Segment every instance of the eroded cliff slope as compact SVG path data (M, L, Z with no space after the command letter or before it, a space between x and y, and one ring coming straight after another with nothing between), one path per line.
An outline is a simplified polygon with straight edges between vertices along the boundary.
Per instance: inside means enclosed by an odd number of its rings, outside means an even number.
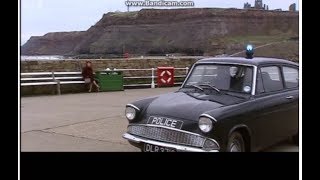
M274 40L284 40L288 38L298 36L299 20L297 12L288 12L234 9L198 8L194 9L145 9L135 12L128 12L108 13L103 15L102 19L86 31L80 32L67 32L49 33L41 37L31 37L29 41L22 47L22 54L27 55L35 55L44 54L49 55L108 54L122 54L125 52L132 54L153 54L180 53L192 55L195 54L218 54L227 51L236 47L242 48L243 43L250 42L260 44ZM263 41L255 41L255 39L263 39Z

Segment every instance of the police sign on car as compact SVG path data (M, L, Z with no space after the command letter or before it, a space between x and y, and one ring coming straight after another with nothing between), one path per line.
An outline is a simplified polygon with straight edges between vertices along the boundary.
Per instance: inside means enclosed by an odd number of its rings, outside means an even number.
M150 116L147 123L150 124L158 125L163 126L174 128L176 128L181 129L183 122L181 121L176 120L169 118L164 117L160 117Z

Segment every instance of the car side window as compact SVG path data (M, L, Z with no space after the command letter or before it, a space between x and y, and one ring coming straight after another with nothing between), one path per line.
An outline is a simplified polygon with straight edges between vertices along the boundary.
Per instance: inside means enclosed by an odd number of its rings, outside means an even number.
M298 69L293 68L289 67L284 67L282 68L283 70L283 74L286 87L287 88L294 88L299 86L299 73Z
M284 88L283 85L279 67L275 66L271 66L267 67L262 67L261 70L261 74L264 90L266 92L271 92L281 90Z

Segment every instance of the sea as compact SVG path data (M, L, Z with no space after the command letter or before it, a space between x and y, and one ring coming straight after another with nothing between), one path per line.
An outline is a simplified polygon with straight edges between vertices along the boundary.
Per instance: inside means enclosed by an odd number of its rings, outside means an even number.
M27 61L38 60L36 61L41 60L65 60L66 58L66 57L59 55L46 55L32 56L28 56L22 55L21 57L21 61Z

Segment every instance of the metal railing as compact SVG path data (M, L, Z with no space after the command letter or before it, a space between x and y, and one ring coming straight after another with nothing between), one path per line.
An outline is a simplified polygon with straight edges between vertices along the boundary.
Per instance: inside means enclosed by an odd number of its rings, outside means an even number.
M155 80L159 77L155 75L155 72L158 70L155 68L149 68L147 69L117 69L115 70L122 71L151 71L151 76L138 76L126 77L125 75L124 79L151 79L151 83L149 84L128 84L124 85L124 87L128 87L143 86L150 86L151 88L155 88L156 85ZM173 68L176 70L185 70L185 75L176 75L173 77L178 78L185 78L188 73L189 69L189 67L185 67L187 68ZM182 84L182 82L176 82L173 84L178 85Z
M21 73L21 86L28 86L51 85L57 85L57 93L61 95L60 85L65 84L84 84L85 82L82 77L80 72L34 72L30 73ZM149 79L152 81L149 83L136 83L124 84L124 87L133 87L150 86L151 88L155 88L156 86L156 82L155 82L158 77L156 75L157 68L149 68L147 69L116 69L114 70L126 72L127 71L145 71L147 72L145 76L125 76L122 78L127 79ZM184 70L184 72L179 72L180 75L176 75L173 77L178 78L185 78L188 73L189 69L188 67L184 68L175 68L174 67L175 71L179 71ZM178 82L176 82L173 84L178 85L182 84L182 81Z

